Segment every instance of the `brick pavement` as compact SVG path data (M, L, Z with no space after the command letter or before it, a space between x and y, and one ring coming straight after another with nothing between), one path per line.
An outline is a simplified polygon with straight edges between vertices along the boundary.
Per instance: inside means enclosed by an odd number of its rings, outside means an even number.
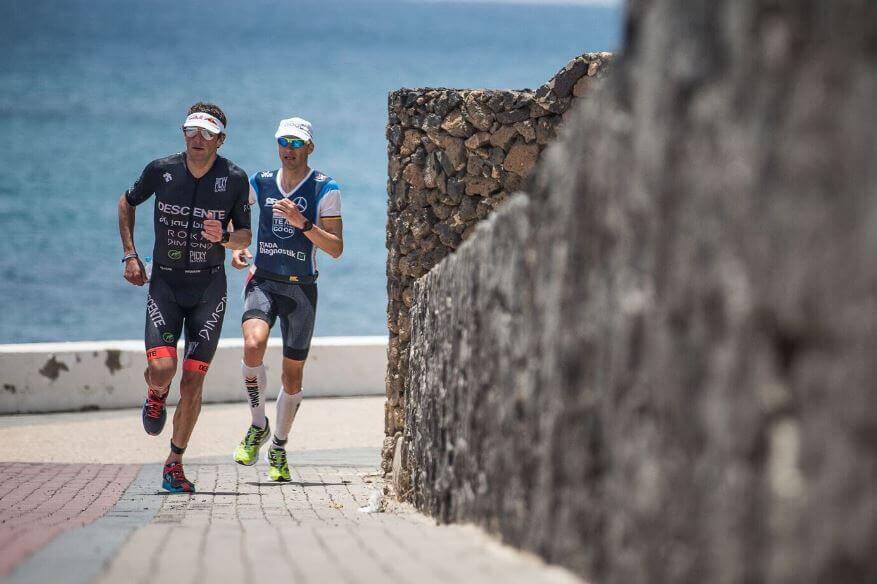
M575 582L579 581L560 569L545 567L541 562L497 544L473 527L438 526L406 505L392 504L384 513L364 514L358 509L366 505L373 489L381 486L374 466L330 466L292 461L292 482L284 485L267 482L265 466L245 467L227 463L208 463L189 466L200 493L190 496L167 496L151 524L135 532L97 581L106 584L127 580L144 583L174 579L185 582L285 581L296 582L419 582Z
M177 581L186 583L260 581L361 583L365 582L529 582L581 582L567 572L502 545L472 526L439 526L409 506L391 502L383 513L360 513L373 490L384 486L378 476L380 434L366 440L352 435L345 448L290 450L291 483L279 484L267 481L267 466L243 467L232 463L229 446L227 454L189 458L185 468L199 491L192 495L171 495L159 490L161 464L131 465L0 463L0 535L19 533L1 540L0 560L15 567L2 581L14 584L59 580L73 584L91 582L99 583ZM222 440L233 446L239 429L231 426ZM346 404L337 402L324 412L327 420ZM41 432L51 431L52 417L41 417ZM211 426L211 407L206 407L202 422ZM82 432L88 432L88 414L83 414ZM306 403L314 416L318 415L319 405ZM22 533L40 534L37 540L20 537ZM135 411L131 413L131 423L140 423Z
M18 562L40 548L61 532L83 526L103 516L116 502L137 474L138 467L130 465L0 463L0 549L0 577L6 576Z

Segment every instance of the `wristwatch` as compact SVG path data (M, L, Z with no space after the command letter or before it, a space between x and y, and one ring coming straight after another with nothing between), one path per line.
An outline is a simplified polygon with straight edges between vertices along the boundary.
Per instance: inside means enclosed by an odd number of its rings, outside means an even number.
M313 227L313 223L305 218L303 226L301 229L302 232L306 232L312 229Z
M226 230L223 230L223 233L219 243L222 244L228 243L230 238L230 232Z

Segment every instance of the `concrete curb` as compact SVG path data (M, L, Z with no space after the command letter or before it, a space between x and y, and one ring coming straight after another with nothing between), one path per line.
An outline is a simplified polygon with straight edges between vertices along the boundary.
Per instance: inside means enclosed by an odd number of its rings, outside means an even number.
M72 411L87 409L113 409L140 406L145 394L143 376L146 360L143 341L104 341L98 342L43 343L0 345L0 414ZM319 337L314 339L305 370L304 387L308 396L328 397L384 394L387 357L387 338L378 336L356 337ZM240 367L243 339L223 339L220 343L205 382L204 403L242 401L246 398L242 386ZM281 339L271 338L265 359L271 391L278 388L282 356ZM178 393L171 392L170 403L175 403Z

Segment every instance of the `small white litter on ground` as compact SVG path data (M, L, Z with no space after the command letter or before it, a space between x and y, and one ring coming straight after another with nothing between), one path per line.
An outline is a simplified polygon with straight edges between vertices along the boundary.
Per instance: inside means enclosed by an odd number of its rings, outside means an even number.
M382 512L384 508L383 493L381 489L373 489L370 494L368 504L365 506L359 508L359 511L363 513L377 513Z

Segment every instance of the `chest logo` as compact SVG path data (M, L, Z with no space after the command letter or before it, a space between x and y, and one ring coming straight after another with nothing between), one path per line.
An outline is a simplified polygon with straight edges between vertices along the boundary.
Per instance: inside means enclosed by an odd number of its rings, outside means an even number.
M261 172L260 175L263 178L269 178L273 177L273 171L263 171L265 172Z
M171 181L173 177L172 176L169 172L165 172L162 176L164 180L166 183Z
M216 178L215 183L214 192L225 192L227 184L227 177L219 177L221 178Z
M295 235L296 229L282 216L272 215L272 231L276 237L283 239L287 239ZM300 212L304 213L307 208L307 200L303 197L296 197L292 201ZM267 198L266 202L266 206L272 206L279 199Z

